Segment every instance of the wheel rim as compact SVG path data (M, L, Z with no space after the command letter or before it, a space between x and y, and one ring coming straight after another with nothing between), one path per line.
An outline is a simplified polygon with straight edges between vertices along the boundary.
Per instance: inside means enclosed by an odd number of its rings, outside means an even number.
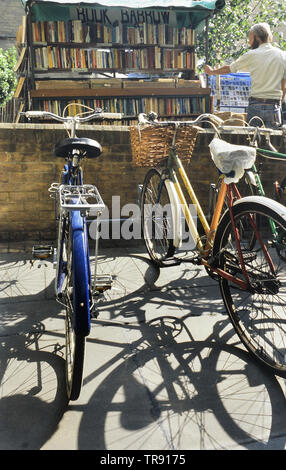
M67 392L69 397L71 393L72 383L73 371L74 361L75 341L75 337L72 326L71 316L68 310L66 313L65 325L66 347L66 378Z
M67 266L66 287L65 294L66 300L65 331L66 357L66 379L67 391L69 397L71 393L72 384L74 363L75 347L75 336L73 327L74 319L72 296L73 289L72 284L72 252L70 246L66 249L67 253Z
M170 202L165 184L161 182L161 177L158 171L153 171L149 176L145 183L142 198L142 223L145 243L148 252L152 259L159 261L162 261L174 254L174 250L172 236L172 219ZM158 193L160 190L160 196L158 201Z

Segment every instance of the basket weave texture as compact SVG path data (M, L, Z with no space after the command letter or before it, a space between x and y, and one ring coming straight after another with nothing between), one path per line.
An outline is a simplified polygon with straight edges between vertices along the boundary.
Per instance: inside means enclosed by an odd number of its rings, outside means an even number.
M130 137L133 165L140 167L151 167L159 164L169 156L169 150L174 134L175 128L172 124L160 127L152 125L148 125L139 129L137 126L130 126ZM189 126L180 126L177 131L176 140L176 148L178 157L183 161L189 161L195 146L197 134L201 130L199 127L187 125Z

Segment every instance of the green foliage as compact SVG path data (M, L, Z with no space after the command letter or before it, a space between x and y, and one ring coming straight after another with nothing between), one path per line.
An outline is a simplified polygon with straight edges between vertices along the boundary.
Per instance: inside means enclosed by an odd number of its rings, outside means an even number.
M226 0L226 5L221 11L213 16L209 21L208 44L208 63L212 66L217 66L225 63L229 63L237 58L249 48L248 37L249 30L254 23L267 22L270 26L273 33L273 42L281 48L286 50L286 37L284 38L282 33L276 32L280 25L285 23L285 0L272 2L274 0ZM204 28L201 32L197 34L197 47L196 51L199 59L205 62L205 36L206 32Z
M6 102L12 98L17 83L17 79L13 69L16 63L17 55L16 48L12 47L6 51L0 48L0 106L3 106Z

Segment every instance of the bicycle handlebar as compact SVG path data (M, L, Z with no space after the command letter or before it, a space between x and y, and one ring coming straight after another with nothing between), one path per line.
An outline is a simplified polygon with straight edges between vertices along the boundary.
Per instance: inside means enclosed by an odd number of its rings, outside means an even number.
M260 135L264 135L266 139L268 148L274 153L278 153L277 149L274 147L270 141L270 135L274 135L273 134L274 129L268 128L260 128L252 126L230 126L226 125L224 121L218 116L213 114L205 113L198 116L195 120L191 121L158 121L158 115L152 111L147 114L141 113L138 116L138 120L141 125L147 124L151 124L159 127L163 127L173 123L175 126L186 125L194 125L198 124L202 122L207 122L214 126L217 131L234 131L241 130L248 134L251 139L250 146L256 146L256 142ZM280 130L283 132L283 129Z
M189 121L158 121L157 118L157 114L151 111L151 112L147 114L141 113L138 116L139 125L140 124L153 124L161 126L161 125L164 126L170 124L184 124L195 125L204 120L207 120L218 126L222 125L224 121L222 119L215 115L207 113L199 115L195 120Z
M52 119L61 122L69 122L74 121L82 123L92 120L92 119L97 120L102 120L106 119L115 120L119 120L123 118L123 114L119 113L115 113L103 112L101 110L84 117L74 116L70 116L64 117L50 112L44 111L30 111L22 112L21 115L23 115L29 119L34 118Z
M198 124L203 121L207 121L217 126L219 130L228 130L232 131L239 130L245 131L247 133L255 132L258 133L269 134L273 133L274 129L268 128L258 128L254 126L232 126L228 125L218 116L213 114L207 113L202 114L194 120L179 121L158 121L157 119L158 115L152 111L148 114L140 113L138 117L139 124L152 124L160 126L165 126L169 124L174 124L181 125L179 124L188 125L194 125Z

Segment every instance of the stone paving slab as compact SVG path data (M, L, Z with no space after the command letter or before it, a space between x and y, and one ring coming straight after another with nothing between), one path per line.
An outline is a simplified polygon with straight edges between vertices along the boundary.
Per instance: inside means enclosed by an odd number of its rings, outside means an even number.
M30 266L28 253L0 253L0 381L0 449L75 450L79 449L132 451L139 450L276 450L285 449L286 429L285 381L269 374L250 359L232 328L223 306L217 283L208 276L203 268L186 264L158 271L151 264L142 247L101 249L99 271L113 274L114 288L107 292L99 307L100 317L93 321L91 333L86 342L86 355L82 393L77 401L67 403L65 395L64 372L64 310L53 299L53 283L54 271L51 264Z

